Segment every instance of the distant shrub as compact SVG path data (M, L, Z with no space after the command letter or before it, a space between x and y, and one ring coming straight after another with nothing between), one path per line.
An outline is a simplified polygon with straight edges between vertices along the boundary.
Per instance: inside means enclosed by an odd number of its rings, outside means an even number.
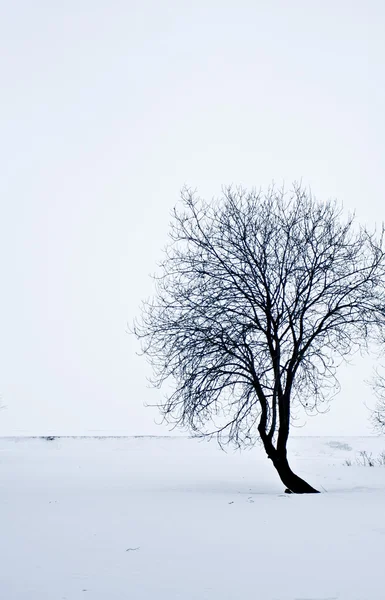
M372 467L375 465L375 461L372 457L372 453L369 454L367 451L360 451L359 454L359 458L357 459L357 463L361 466L367 466Z
M368 467L381 466L385 466L385 451L381 452L377 458L374 458L372 454L364 450L358 453L358 457L356 457L355 464L358 466ZM344 466L352 467L353 463L352 459L346 459L343 463Z

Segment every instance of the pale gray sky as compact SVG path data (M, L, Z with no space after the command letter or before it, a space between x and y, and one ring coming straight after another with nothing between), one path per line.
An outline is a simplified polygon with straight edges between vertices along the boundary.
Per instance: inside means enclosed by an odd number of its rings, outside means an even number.
M168 429L155 426L156 411L142 407L144 402L156 402L159 392L146 389L144 360L135 356L137 342L125 333L126 324L136 314L140 299L152 291L148 274L154 270L166 237L171 207L176 203L181 186L187 182L207 198L220 193L221 185L231 183L256 186L302 178L319 198L337 197L365 223L384 220L385 158L385 5L382 0L202 1L129 1L68 0L64 2L15 0L3 3L0 13L1 108L0 391L4 408L0 413L0 434L45 433L165 433ZM357 362L340 377L344 386L327 416L313 418L299 434L368 434L365 400L370 401L370 392L362 380L370 375L370 365L361 368Z

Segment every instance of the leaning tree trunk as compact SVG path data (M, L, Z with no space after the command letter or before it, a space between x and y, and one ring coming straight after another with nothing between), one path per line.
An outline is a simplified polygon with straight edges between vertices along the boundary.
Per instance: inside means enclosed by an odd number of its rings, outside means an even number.
M273 444L271 438L265 432L263 424L261 424L258 428L261 438L263 444L268 457L272 460L273 464L277 471L288 492L300 494L309 493L319 493L319 491L314 488L304 480L295 474L291 469L287 460L286 445L288 434L288 429L281 438L281 447L276 448Z
M279 455L276 450L276 455L270 457L279 475L281 480L284 484L289 492L300 494L309 493L320 493L304 480L298 476L292 471L290 467L286 455Z

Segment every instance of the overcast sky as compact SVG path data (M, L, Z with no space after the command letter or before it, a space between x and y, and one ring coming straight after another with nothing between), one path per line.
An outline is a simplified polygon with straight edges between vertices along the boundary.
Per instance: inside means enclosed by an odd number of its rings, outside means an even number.
M307 0L169 1L13 0L2 4L0 19L1 94L0 347L0 434L87 433L167 434L167 428L156 425L157 412L142 405L158 401L160 392L146 388L147 365L136 354L138 343L124 332L136 313L141 299L151 293L149 274L154 271L167 235L170 208L178 201L180 187L186 182L208 198L219 194L223 183L251 186L302 179L319 199L337 198L364 223L384 220L385 158L385 5L383 0ZM327 415L308 420L298 434L342 435L370 433L364 401L371 403L371 393L363 381L370 375L371 365L357 360L341 374L343 389Z

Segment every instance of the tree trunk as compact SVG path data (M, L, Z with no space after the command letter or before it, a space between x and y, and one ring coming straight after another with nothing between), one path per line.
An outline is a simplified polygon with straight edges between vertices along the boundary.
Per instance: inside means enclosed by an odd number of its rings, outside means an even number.
M279 475L281 480L290 492L299 494L310 493L320 493L292 471L287 460L287 456L279 456L277 452L276 456L271 456L272 461Z
M286 487L288 492L300 494L309 493L320 493L304 480L295 474L290 467L287 458L286 446L289 432L289 420L285 418L285 427L280 426L279 431L277 448L273 445L272 436L266 434L266 412L263 411L258 430L267 455L272 461L282 481Z

